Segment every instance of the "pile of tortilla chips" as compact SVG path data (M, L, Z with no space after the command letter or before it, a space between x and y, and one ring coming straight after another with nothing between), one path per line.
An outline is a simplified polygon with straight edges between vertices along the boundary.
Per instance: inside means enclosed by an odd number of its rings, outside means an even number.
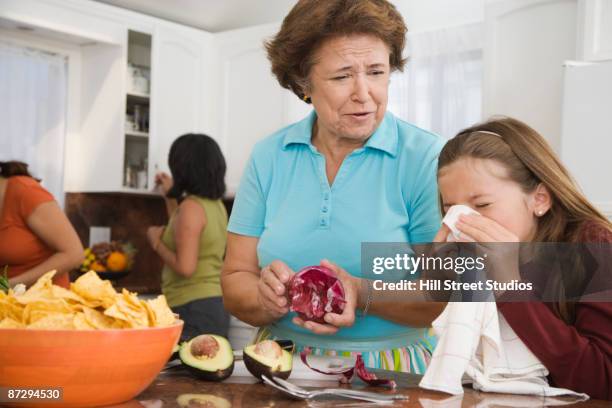
M0 328L57 329L70 329L85 330L141 328L167 326L173 324L176 318L162 294L153 300L140 300L136 294L123 289L121 293L116 292L109 281L101 280L94 271L90 271L77 279L68 290L52 284L52 280L55 270L44 275L31 287L22 293L11 290L6 294L0 290Z

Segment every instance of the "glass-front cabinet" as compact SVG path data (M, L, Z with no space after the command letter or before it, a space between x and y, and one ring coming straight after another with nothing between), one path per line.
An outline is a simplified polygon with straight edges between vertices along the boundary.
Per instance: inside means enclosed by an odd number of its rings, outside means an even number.
M145 191L149 189L149 178L148 169L150 145L149 130L151 100L150 96L151 82L151 51L152 39L151 35L129 30L127 48L126 99L123 175L123 187L136 190Z

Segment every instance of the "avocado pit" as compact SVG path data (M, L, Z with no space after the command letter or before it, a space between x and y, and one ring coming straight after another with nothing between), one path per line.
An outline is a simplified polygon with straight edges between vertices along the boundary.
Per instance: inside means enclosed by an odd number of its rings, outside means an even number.
M248 371L257 378L261 379L262 375L270 377L279 377L285 379L289 377L292 369L292 355L294 346L293 342L268 340L265 340L256 344L245 347L243 351L243 360Z
M191 352L194 357L200 359L205 359L214 358L219 351L220 347L219 344L213 336L207 335L203 335L195 338L191 343Z
M258 354L258 355L273 359L279 359L282 355L282 350L279 344L272 340L266 340L256 344L254 349L254 353Z

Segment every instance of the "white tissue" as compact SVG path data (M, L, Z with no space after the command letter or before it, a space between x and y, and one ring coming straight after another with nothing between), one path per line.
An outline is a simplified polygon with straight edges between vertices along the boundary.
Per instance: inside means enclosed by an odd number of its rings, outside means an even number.
M447 238L447 241L453 241L458 240L461 234L459 230L455 227L460 215L477 214L479 215L479 213L468 206L460 204L461 205L455 205L449 208L443 220L442 219L442 223L447 225L451 231Z

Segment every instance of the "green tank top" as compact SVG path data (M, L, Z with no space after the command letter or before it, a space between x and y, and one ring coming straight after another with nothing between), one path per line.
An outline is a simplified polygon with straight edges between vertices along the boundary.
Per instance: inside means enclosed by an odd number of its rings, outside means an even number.
M165 265L162 271L162 291L171 307L179 306L198 299L221 296L220 273L226 246L228 216L224 205L221 200L213 200L191 195L185 199L191 199L200 204L205 211L207 222L200 236L198 258L196 269L192 277L186 278L173 271L169 266ZM175 233L174 226L179 208L172 215L162 236L162 242L170 249L176 253Z

